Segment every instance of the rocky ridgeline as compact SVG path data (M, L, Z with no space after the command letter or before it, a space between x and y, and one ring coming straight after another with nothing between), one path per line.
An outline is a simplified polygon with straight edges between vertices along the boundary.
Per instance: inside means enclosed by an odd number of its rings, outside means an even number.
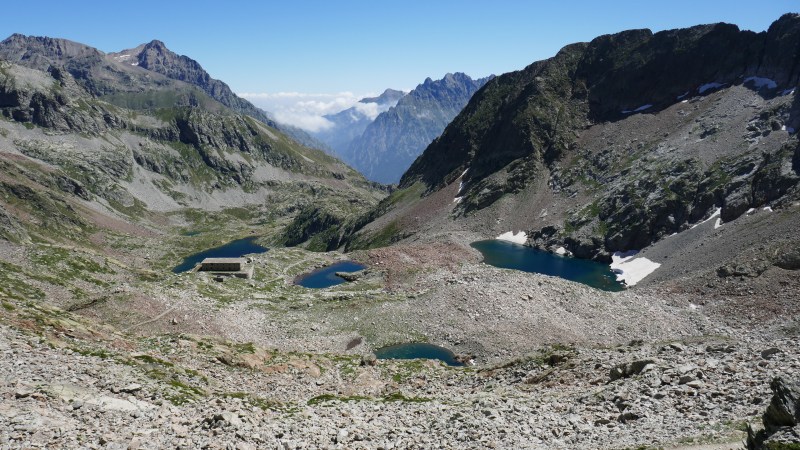
M81 54L96 55L85 47L64 41L13 36L0 44L0 57L15 60L20 64L0 60L0 138L6 151L0 163L6 176L0 185L6 204L0 207L1 234L15 241L28 241L33 227L53 228L56 216L66 225L87 231L91 226L73 202L95 202L91 209L112 210L134 220L153 217L149 213L191 207L229 208L250 204L263 204L269 195L281 190L279 213L289 215L313 196L341 218L372 204L382 193L353 170L319 150L305 147L263 122L222 105L195 86L132 66L123 67L122 63L102 54L106 65L89 58L91 70L82 71L75 68L84 63ZM12 203L36 216L44 216L38 221L17 213ZM108 72L123 78L116 81Z

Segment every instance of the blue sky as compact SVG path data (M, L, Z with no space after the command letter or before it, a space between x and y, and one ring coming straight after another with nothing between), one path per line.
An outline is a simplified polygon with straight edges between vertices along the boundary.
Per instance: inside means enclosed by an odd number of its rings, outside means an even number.
M445 73L459 71L478 77L521 69L532 62L551 56L567 43L589 40L598 35L634 28L649 28L655 31L721 21L734 23L745 29L762 31L783 13L800 11L798 1L681 0L663 1L470 1L430 0L424 1L340 0L318 1L217 1L141 0L136 2L87 0L72 2L41 0L34 2L9 2L3 5L4 19L0 25L2 38L14 32L61 37L85 43L107 52L130 48L153 39L163 40L171 50L197 59L212 76L228 83L238 93L260 94L247 96L259 105L308 102L308 107L326 112L351 104L357 97L381 92L384 88L411 89L427 77L441 78Z

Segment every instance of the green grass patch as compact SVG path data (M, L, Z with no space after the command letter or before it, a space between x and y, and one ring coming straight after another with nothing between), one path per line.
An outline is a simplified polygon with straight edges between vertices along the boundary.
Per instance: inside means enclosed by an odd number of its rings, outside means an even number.
M312 398L307 401L307 405L311 406L323 404L336 401L340 402L361 401L373 400L369 397L365 396L338 396L331 394L323 394Z
M159 365L167 367L172 367L175 365L172 363L150 355L142 354L144 355L137 355L132 358L150 364Z
M395 392L386 396L381 399L385 402L403 402L420 403L429 402L433 399L426 397L407 397L400 392Z
M45 293L40 289L26 282L23 278L27 278L24 270L15 265L0 261L0 296L13 299L26 301L27 300L41 300L45 298ZM4 306L7 311L9 309Z

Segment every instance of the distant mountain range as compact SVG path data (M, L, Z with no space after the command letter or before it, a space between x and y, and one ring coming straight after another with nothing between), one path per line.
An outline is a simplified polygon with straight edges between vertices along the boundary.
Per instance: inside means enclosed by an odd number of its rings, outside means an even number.
M323 116L334 125L333 126L316 132L314 136L327 145L339 156L347 155L352 142L363 134L368 125L374 121L378 114L382 113L394 106L406 93L398 90L386 89L380 96L361 99L357 105L337 113Z
M397 183L403 173L431 142L439 136L446 126L461 110L477 90L493 77L475 80L462 73L446 74L443 79L434 81L429 78L406 95L401 96L399 91L388 90L378 98L362 99L361 104L378 104L378 109L387 108L372 120L364 113L364 108L357 106L333 115L326 116L334 125L331 129L314 134L317 138L329 145L341 159L358 170L369 179L387 184Z

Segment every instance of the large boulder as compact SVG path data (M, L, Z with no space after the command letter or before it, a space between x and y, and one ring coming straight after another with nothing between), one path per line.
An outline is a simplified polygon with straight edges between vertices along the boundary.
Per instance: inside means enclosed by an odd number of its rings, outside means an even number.
M609 373L610 381L614 381L618 379L630 377L643 372L651 364L655 365L657 361L650 359L643 359L619 364L612 368Z
M762 418L763 429L756 431L752 426L748 426L747 448L752 450L769 449L800 449L800 383L793 381L787 381L780 377L774 379L770 386L773 392L772 400Z

